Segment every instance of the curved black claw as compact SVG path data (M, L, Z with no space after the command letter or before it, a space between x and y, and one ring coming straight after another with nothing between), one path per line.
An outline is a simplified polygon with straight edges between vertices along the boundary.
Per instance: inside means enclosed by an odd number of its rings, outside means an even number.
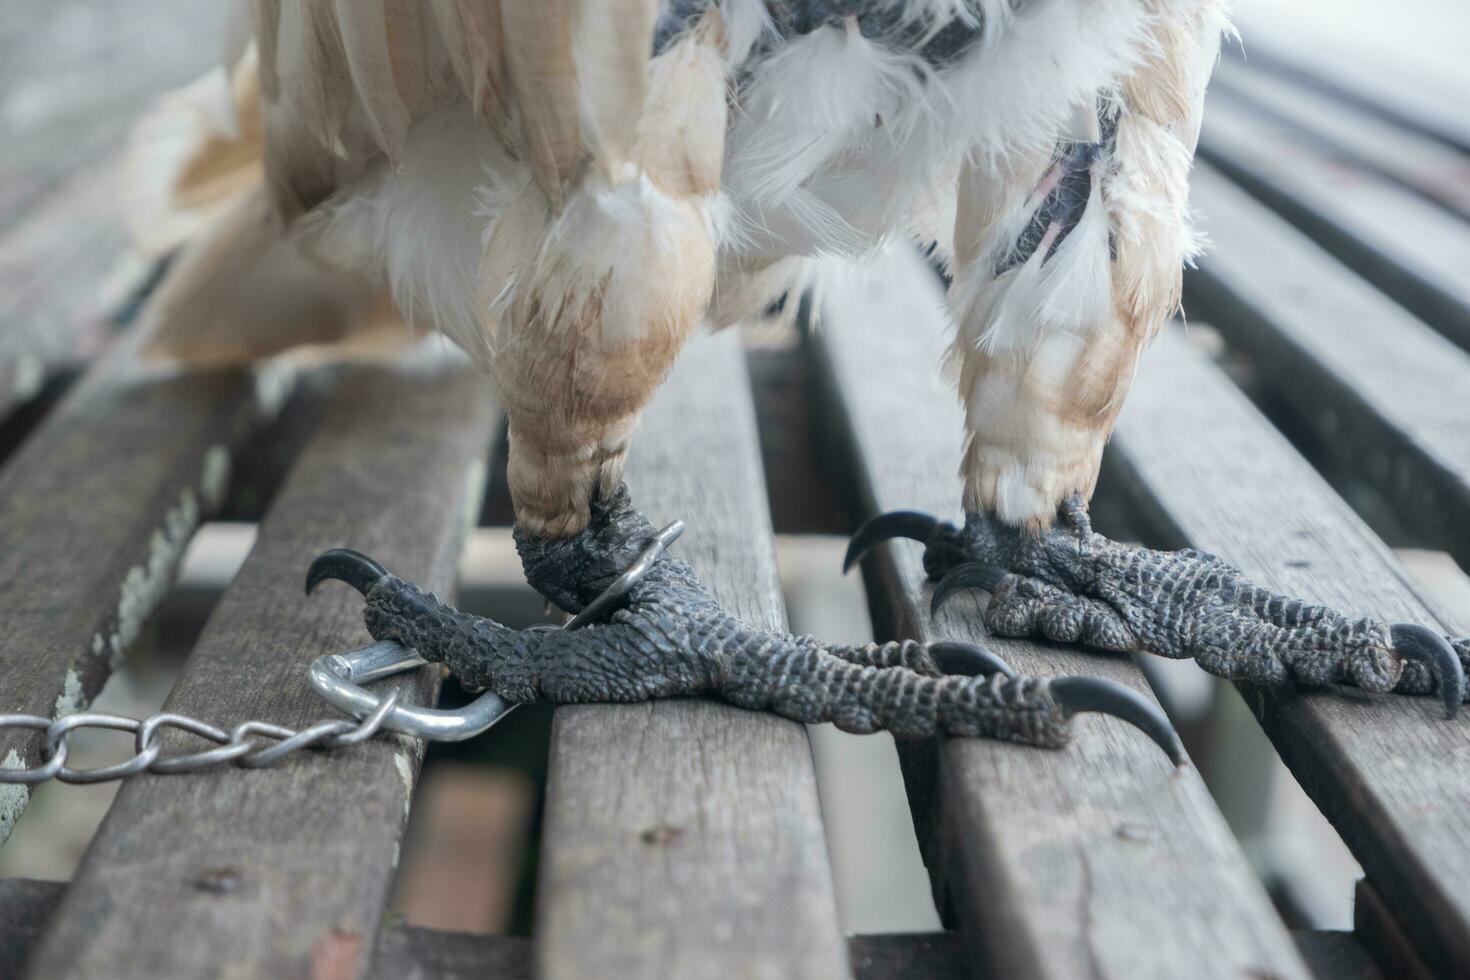
M999 673L1010 679L1018 677L1016 671L1004 660L992 651L975 644L953 641L943 641L929 644L928 650L939 670L946 675L983 676Z
M934 516L914 511L893 511L873 517L860 526L851 539L843 563L843 573L848 572L875 546L883 541L901 536L927 545L942 522Z
M1390 634L1395 652L1407 659L1423 663L1435 677L1444 705L1447 718L1454 718L1464 697L1466 681L1463 669L1456 652L1444 638L1430 629L1414 624L1398 624L1390 627Z
M992 593L1008 573L1006 570L997 566L980 562L967 562L952 569L944 575L936 585L931 598L931 615L937 615L942 605L956 592L978 588Z
M1157 705L1127 686L1101 678L1083 676L1060 677L1050 682L1052 697L1061 709L1069 716L1085 712L1098 712L1114 716L1143 731L1165 752L1176 767L1185 765L1187 760L1183 747L1172 725Z
M305 587L308 596L325 579L336 579L345 582L365 596L373 586L379 583L390 574L380 563L362 553L349 549L338 548L325 551L313 560L308 570Z

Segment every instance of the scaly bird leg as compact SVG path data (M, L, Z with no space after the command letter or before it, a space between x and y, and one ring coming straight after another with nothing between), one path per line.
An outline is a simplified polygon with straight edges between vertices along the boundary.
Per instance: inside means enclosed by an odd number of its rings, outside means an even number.
M805 723L832 722L842 730L863 733L885 730L902 737L983 736L1054 748L1069 741L1071 718L1085 711L1108 713L1142 729L1179 765L1184 757L1176 735L1158 707L1127 687L1091 677L1038 678L1018 676L992 653L966 644L899 642L842 647L742 623L714 601L687 563L664 554L628 591L625 604L605 622L574 631L544 629L513 630L491 620L459 612L357 553L339 550L319 556L308 574L308 592L326 578L345 580L366 597L365 622L372 637L411 646L428 660L444 663L467 687L491 690L509 702L627 702L666 697L716 695L737 706L768 711ZM609 499L593 502L591 521L583 532L562 540L517 533L517 542L530 583L561 608L575 613L593 601L634 562L655 533L622 488Z
M932 598L936 612L955 591L975 587L991 593L983 620L992 633L1013 637L1036 636L1113 651L1143 651L1177 659L1190 658L1216 676L1268 685L1351 683L1370 692L1439 693L1450 717L1466 697L1465 672L1470 669L1470 639L1447 639L1421 626L1352 619L1332 609L1273 593L1247 582L1240 571L1216 557L1197 550L1166 552L1119 544L1092 531L1084 500L1075 496L1062 505L1056 524L1038 533L1008 526L985 515L969 514L962 529L924 514L898 511L871 519L853 536L845 562L848 569L879 541L901 536L925 543L925 570L938 582Z

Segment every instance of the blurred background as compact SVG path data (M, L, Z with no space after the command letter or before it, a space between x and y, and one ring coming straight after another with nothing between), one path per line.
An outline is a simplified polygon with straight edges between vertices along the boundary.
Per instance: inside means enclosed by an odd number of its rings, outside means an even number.
M108 177L133 119L162 91L188 81L218 62L227 5L219 0L0 0L0 234L55 248L57 274L89 276L79 312L104 324L144 276L108 203ZM414 806L394 902L394 912L413 924L468 932L526 933L530 926L550 712L524 707L485 737L456 747L432 746ZM1470 5L1461 0L1237 0L1237 22L1245 43L1225 56L1230 100L1250 102L1253 74L1289 62L1367 94L1411 109L1427 128L1470 135L1465 93L1470 91ZM1226 816L1291 925L1350 929L1352 886L1360 871L1337 837L1281 766L1236 690L1185 664L1150 661L1147 667ZM811 731L845 930L866 934L938 928L890 738L848 736L822 726ZM144 715L160 707L191 644L253 542L253 525L268 491L246 480L222 520L206 525L191 544L179 581L129 657L94 704L97 710ZM850 643L872 638L860 580L838 574L850 521L838 499L809 502L802 513L782 513L782 485L795 467L811 466L807 430L772 426L765 452L778 530L821 528L825 533L781 533L780 563L792 629ZM1394 521L1373 491L1318 449L1309 433L1292 424L1254 362L1202 322L1189 335L1221 359L1236 380L1392 546L1455 620L1470 624L1470 582L1452 559ZM0 876L67 880L117 789L112 784L89 786L43 785L0 853ZM462 560L462 606L518 626L545 619L541 601L525 587L507 529L504 485L497 485ZM778 329L749 330L752 375L770 405L790 404L806 380L789 358L799 339ZM96 181L95 210L63 217L48 211L48 192L69 181ZM1096 505L1099 528L1124 539L1138 536L1104 480ZM290 454L265 450L241 470L270 475ZM0 428L0 454L20 439L33 412ZM78 740L79 765L112 757L113 748ZM285 415L309 413L314 391L308 380ZM65 389L63 378L36 385L41 406ZM24 300L24 289L0 298L0 315ZM261 442L289 447L293 433L284 430Z

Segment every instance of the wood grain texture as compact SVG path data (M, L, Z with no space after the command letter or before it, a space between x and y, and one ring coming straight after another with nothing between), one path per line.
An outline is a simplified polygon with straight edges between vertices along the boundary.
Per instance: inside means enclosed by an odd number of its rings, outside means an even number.
M1320 139L1335 152L1373 168L1427 198L1466 217L1470 217L1470 156L1382 117L1310 87L1234 59L1224 59L1210 79L1211 91L1227 91L1250 104L1253 112L1266 112L1277 120Z
M1377 487L1394 506L1399 518L1451 552L1466 567L1470 567L1470 409L1459 393L1470 392L1470 355L1431 330L1211 168L1201 166L1193 177L1192 200L1215 247L1186 278L1188 312L1215 325L1228 340L1251 354L1271 389L1314 431L1341 467Z
M1166 546L1194 545L1234 563L1257 583L1358 615L1436 625L1399 563L1198 349L1176 333L1168 333L1149 351L1113 443L1116 483L1138 503L1141 515ZM1429 963L1441 971L1470 962L1470 781L1470 716L1447 722L1437 699L1368 695L1353 689L1286 691L1242 687L1244 695L1295 777L1334 825Z
M116 175L103 169L83 174L60 186L12 229L0 235L0 419L36 394L49 378L92 360L112 339L114 314L147 278L151 268L130 251L127 233L115 212L118 192Z
M538 974L547 978L705 976L819 978L848 976L807 734L793 722L711 701L679 700L630 705L590 705L557 708L553 730L536 933ZM751 622L780 628L784 620L748 382L738 338L731 332L692 341L646 413L626 470L634 499L656 526L681 517L689 528L675 547L728 609Z
M1359 879L1354 892L1353 914L1354 936L1365 951L1395 980L1431 980L1434 976L1407 938L1397 919L1366 879Z
M532 980L532 950L530 940L523 937L454 933L408 926L384 928L378 941L370 974L371 980Z
M261 417L251 380L243 371L162 377L139 366L128 344L115 349L54 411L0 470L0 658L0 710L52 716L84 709L167 591L184 550L200 520L216 510L227 487L231 457ZM38 740L12 730L0 735L0 763L39 762ZM0 842L4 841L27 798L23 787L6 787L0 794Z
M1292 937L1317 980L1384 980L1384 973L1354 933L1339 931L1303 931L1293 931Z
M958 980L966 975L962 943L954 932L902 933L850 937L849 944L854 980L907 980L912 977L927 980Z
M1245 55L1240 46L1228 46L1225 52L1235 60L1246 60L1252 65L1309 87L1427 137L1470 152L1470 122L1462 110L1460 93L1453 88L1452 80L1432 78L1413 70L1380 70L1382 65L1366 64L1337 44L1291 44L1291 38L1272 38L1267 24L1258 32L1249 20L1239 25L1248 41L1249 53Z
M16 980L23 975L27 960L60 903L66 886L61 882L26 879L0 880L0 980Z
M159 92L185 83L221 63L225 52L224 29L236 6L213 0L132 0L124 5L102 0L56 0L40 5L24 0L0 0L0 118L0 211L0 231L34 209L58 183L117 155L135 118L150 107ZM72 226L73 234L86 230L83 226Z
M1223 90L1210 95L1198 154L1312 237L1350 267L1460 346L1470 349L1470 280L1463 272L1470 264L1470 238L1461 219L1344 155L1335 156L1314 139L1263 114L1252 112Z
M1088 716L1076 723L1074 744L1055 752L978 739L899 745L911 755L929 750L933 785L924 784L923 764L909 765L910 797L932 800L932 811L915 813L930 869L950 895L973 975L1014 977L1304 977L1306 969L1195 769L1173 770L1151 742L1115 720ZM958 518L961 411L938 369L945 339L937 282L916 256L903 252L890 263L872 266L866 284L834 298L814 339L814 355L829 373L833 411L845 413L854 451L853 478L867 512L909 507ZM1020 671L1045 675L1086 674L1110 678L1147 692L1141 672L1133 660L987 637L979 624L978 600L963 596L931 622L919 544L895 541L876 550L865 564L876 629L884 636L976 640L992 647Z
M127 782L94 841L31 970L36 977L353 977L364 972L386 903L423 744L407 739L381 738L348 750L298 754L274 768L246 772L231 768L184 776L143 776ZM440 372L357 368L345 374L319 427L261 524L256 545L209 621L165 707L227 727L250 718L296 726L334 715L309 689L303 669L315 656L366 644L359 596L339 583L303 597L301 583L310 560L326 547L351 546L374 555L391 569L440 593L452 588L459 545L480 503L485 458L497 416L481 375L459 364ZM399 681L406 701L432 703L440 675L429 667Z

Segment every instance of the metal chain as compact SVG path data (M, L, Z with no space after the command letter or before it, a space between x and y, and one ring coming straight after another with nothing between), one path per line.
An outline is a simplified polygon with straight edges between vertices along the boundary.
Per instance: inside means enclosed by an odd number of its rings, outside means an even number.
M374 711L359 722L343 718L323 720L301 730L263 721L245 721L229 731L182 714L161 712L144 719L94 712L81 712L53 720L41 716L22 714L0 714L0 731L9 728L45 731L41 765L32 768L14 769L0 767L0 783L38 784L53 778L69 784L88 784L123 779L146 771L167 774L193 772L229 762L249 769L268 766L304 748L337 748L362 742L376 734L398 703L398 690L388 692ZM91 770L66 767L69 735L81 729L114 730L135 733L136 754L127 761ZM176 756L163 756L160 735L167 727L185 731L218 744L218 748Z
M300 730L264 721L246 721L229 731L183 714L160 712L143 719L97 712L80 712L56 719L26 714L0 714L0 732L7 728L43 731L42 764L31 768L0 768L0 784L38 784L54 778L68 784L87 784L123 779L145 772L167 774L188 773L227 763L247 768L264 768L302 749L341 747L365 742L382 729L437 741L456 740L480 733L511 708L490 692L458 711L405 708L399 711L397 689L378 699L354 683L423 665L425 661L410 650L388 642L343 655L325 655L312 664L307 675L314 689L329 702L361 718L360 723L344 718L322 720ZM561 629L577 630L608 613L683 532L684 522L675 520L659 531L628 569ZM71 733L86 728L129 732L135 735L135 756L124 762L88 770L66 767ZM175 728L217 743L218 748L169 757L162 756L161 731Z

